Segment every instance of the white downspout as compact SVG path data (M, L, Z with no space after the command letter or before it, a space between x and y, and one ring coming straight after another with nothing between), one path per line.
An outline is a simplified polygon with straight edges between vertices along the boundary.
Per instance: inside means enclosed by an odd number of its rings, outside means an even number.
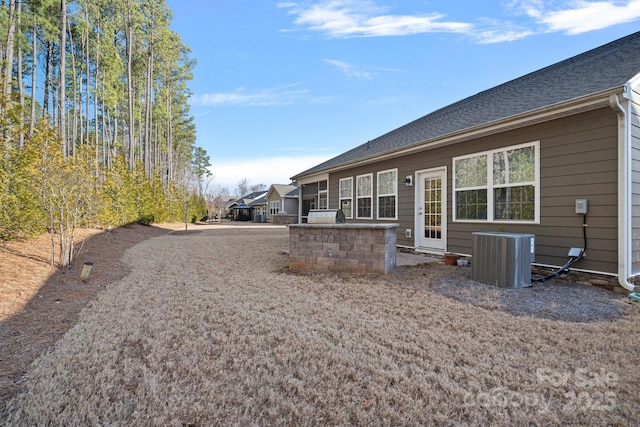
M296 184L298 187L298 224L302 224L302 219L303 199L303 184Z
M631 267L631 199L631 129L629 123L628 107L626 108L620 101L617 93L610 96L610 106L618 114L618 232L618 282L622 287L631 292L635 292L636 286L629 282L628 279L631 275L630 271ZM628 98L624 95L628 92L629 88L625 84L623 97ZM624 103L628 106L628 99L625 99Z

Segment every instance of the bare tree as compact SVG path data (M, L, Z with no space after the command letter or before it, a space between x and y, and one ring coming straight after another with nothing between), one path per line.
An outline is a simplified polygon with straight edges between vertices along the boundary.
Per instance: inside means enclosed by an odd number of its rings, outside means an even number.
M38 183L40 204L48 219L51 236L51 263L55 264L55 240L58 235L59 257L59 263L64 268L68 267L74 259L75 253L75 229L94 213L96 202L94 195L94 182L91 176L86 176L83 171L89 170L84 158L75 158L65 161L58 142L52 129L37 136L44 139L39 147L38 175L41 179Z
M249 193L249 180L246 178L244 178L238 182L237 187L237 196L242 197Z
M258 192L265 191L267 188L265 184L261 183L250 186L250 191L253 192Z
M221 218L229 195L229 191L227 187L224 187L218 184L210 187L208 182L207 187L204 198L205 197L209 219L216 217ZM213 179L209 182L212 183Z

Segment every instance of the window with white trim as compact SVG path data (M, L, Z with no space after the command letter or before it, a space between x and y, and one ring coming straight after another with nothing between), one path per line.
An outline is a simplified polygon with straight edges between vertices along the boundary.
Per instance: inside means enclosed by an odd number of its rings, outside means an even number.
M378 219L397 219L397 169L396 169L377 172L377 201Z
M339 180L339 205L345 216L345 218L353 218L353 177L345 178Z
M276 215L279 213L280 209L280 201L270 201L270 212L269 210L270 215Z
M328 209L328 194L327 181L325 180L319 182L318 199L318 209Z
M373 174L367 174L365 175L360 175L356 177L356 217L364 219L373 219L372 210L372 188Z
M539 141L455 158L453 159L454 203L454 220L507 221L538 222L539 215Z

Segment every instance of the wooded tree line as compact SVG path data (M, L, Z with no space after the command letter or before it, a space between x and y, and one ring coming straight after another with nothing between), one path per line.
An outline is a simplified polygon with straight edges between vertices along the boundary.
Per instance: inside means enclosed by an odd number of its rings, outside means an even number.
M190 50L170 28L171 12L162 0L0 0L0 178L0 240L35 234L46 229L69 240L66 247L60 242L61 263L73 252L73 233L77 225L118 226L136 221L145 223L185 219L186 205L192 218L207 213L199 185L208 173L209 159L203 149L195 146L195 130L188 103L190 93L187 86L195 62L189 56Z

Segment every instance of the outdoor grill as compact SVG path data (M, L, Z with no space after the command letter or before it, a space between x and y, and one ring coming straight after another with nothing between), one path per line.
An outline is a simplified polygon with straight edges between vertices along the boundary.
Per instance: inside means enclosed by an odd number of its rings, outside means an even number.
M309 211L307 219L307 224L330 224L345 223L345 216L342 210L338 209L314 209Z

